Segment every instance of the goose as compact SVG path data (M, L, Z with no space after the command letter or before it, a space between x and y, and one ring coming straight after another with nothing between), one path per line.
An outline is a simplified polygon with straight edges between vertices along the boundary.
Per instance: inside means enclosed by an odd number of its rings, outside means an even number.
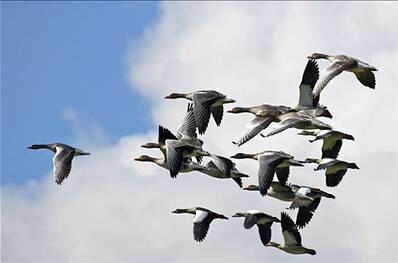
M251 113L255 115L255 118L250 121L246 126L245 130L238 141L232 143L238 146L242 145L253 138L263 130L269 126L273 122L279 122L279 116L283 115L294 110L289 107L283 106L275 106L267 104L260 105L251 107L236 107L228 111L228 113L235 113L233 114L248 112L246 113Z
M271 239L271 227L274 221L280 223L280 220L277 218L264 213L257 210L253 210L251 209L244 213L237 213L231 217L243 217L245 218L244 223L243 225L245 229L249 229L251 228L255 225L257 225L261 241L265 247L270 241Z
M291 128L294 128L304 130L316 129L327 130L331 130L333 127L317 119L308 111L301 111L299 112L293 112L285 114L279 118L282 120L272 129L268 131L264 134L260 133L261 137L269 137Z
M298 208L298 211L296 219L296 226L299 228L303 228L309 223L313 216L313 214L319 205L322 197L335 199L335 196L329 193L323 191L317 188L310 187L306 186L299 186L294 184L289 186L295 194L294 200L289 208L294 209Z
M330 158L316 159L312 158L308 158L304 161L301 162L304 163L316 163L319 165L314 169L315 171L319 170L326 169L325 176L326 174L326 186L330 187L334 187L338 185L340 183L347 171L347 169L358 169L359 171L359 167L354 163L351 163Z
M242 187L242 177L249 177L249 175L244 174L240 172L236 169L236 164L231 161L230 159L220 156L212 154L210 154L210 158L212 159L206 165L202 166L203 169L199 171L212 177L224 179L226 178L230 178L236 182L239 186L240 187Z
M345 139L350 140L354 140L354 136L347 134L334 130L314 130L312 131L303 131L297 134L300 135L308 135L315 136L314 140L310 140L308 141L312 143L318 140L323 140L322 151L322 157L320 158L331 158L336 159L342 146L342 140Z
M165 157L167 157L166 150L167 149L166 144L166 140L179 140L188 144L196 146L202 149L203 141L197 138L196 129L196 125L193 112L193 103L189 103L187 109L187 111L184 118L177 131L177 135L174 135L171 131L166 128L159 125L158 134L158 143L147 143L140 146L146 148L158 148L161 150ZM201 163L202 157L199 155L196 156L198 163ZM185 157L189 157L189 153L185 153Z
M65 144L59 143L52 143L50 144L34 144L28 147L28 149L34 149L32 150L41 149L48 149L55 153L53 160L53 173L55 180L55 184L61 185L64 180L69 176L72 166L72 161L74 156L87 155L91 154L82 150Z
M223 104L232 103L236 101L227 97L225 95L213 90L200 90L198 91L192 92L184 94L182 93L173 93L165 97L167 99L171 99L184 98L193 101L193 108L196 124L198 128L199 134L204 134L207 128L210 119L210 115L212 115L218 127L220 125L223 117Z
M279 200L286 202L293 202L295 197L295 193L289 185L286 185L276 181L272 181L270 186L267 191L267 196L270 196ZM249 185L245 187L243 187L243 190L252 191L258 191L260 190L259 186L255 185Z
M270 187L267 192L267 195L285 202L292 202L289 208L290 209L300 208L297 214L296 224L300 229L307 225L310 221L314 213L320 202L320 199L323 197L335 199L335 196L316 188L306 186L290 185L283 185L279 182L272 182ZM243 188L243 190L254 191L259 191L259 187L256 185L250 185Z
M282 211L281 216L281 224L282 232L284 239L284 244L279 244L275 242L269 242L267 246L271 247L275 247L288 253L293 254L306 254L315 255L316 251L313 249L309 249L302 246L301 236L296 226L293 221L289 216L289 215Z
M306 58L317 60L318 59L325 59L330 60L331 64L323 70L320 77L316 83L313 92L314 97L319 96L321 92L332 79L344 71L348 71L354 73L356 77L363 85L368 87L372 89L375 89L376 82L375 77L372 71L378 71L375 67L368 64L358 59L349 56L343 55L329 55L318 53L314 53Z
M202 166L194 162L189 158L184 158L180 168L179 172L184 173L195 171L199 171L204 170ZM148 162L152 162L163 168L168 170L168 167L167 162L165 158L157 158L146 155L141 155L141 156L134 159L135 161ZM177 177L172 177L173 179Z
M312 113L316 117L323 117L332 118L331 114L326 107L318 104L319 96L315 100L312 94L312 91L319 76L318 66L315 60L309 60L304 71L301 82L299 86L300 96L298 105L293 107L281 106L276 106L265 104L252 107L236 107L228 111L230 113L241 113L246 112L254 114L256 117L246 125L246 128L241 137L237 142L233 142L235 145L240 146L247 142L269 126L273 122L279 122L281 121L280 117L290 112L305 111Z
M177 209L171 212L174 213L179 214L184 213L193 214L195 215L193 219L193 234L194 240L198 242L202 242L205 238L208 232L211 222L215 219L223 219L228 220L228 218L221 214L216 213L205 208L199 207L192 207L194 208L182 209Z
M253 154L238 153L230 157L232 158L239 159L245 159L245 158L257 160L259 164L258 176L258 180L259 184L260 194L264 196L267 194L267 190L270 188L275 172L276 172L278 180L284 185L286 183L289 173L289 166L304 166L298 161L293 159L293 156L281 151L264 151L259 153Z
M312 59L308 60L308 61L302 77L302 80L299 86L299 101L297 105L293 109L297 111L308 111L312 113L316 117L322 117L331 118L333 117L327 108L327 107L319 104L319 96L314 97L312 93L315 85L319 77L319 69L316 61Z

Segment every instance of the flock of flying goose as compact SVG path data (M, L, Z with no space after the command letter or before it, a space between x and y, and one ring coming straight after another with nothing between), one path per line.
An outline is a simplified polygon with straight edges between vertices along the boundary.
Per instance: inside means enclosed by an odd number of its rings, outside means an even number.
M293 156L285 152L268 150L252 154L237 153L229 158L238 159L255 159L258 163L258 185L249 185L242 189L249 191L259 191L262 196L267 195L285 202L291 202L290 209L298 209L295 223L285 211L278 218L254 209L237 213L232 217L244 217L244 228L249 229L257 225L261 242L266 246L275 247L291 254L308 254L315 255L317 251L303 247L298 229L306 226L310 221L322 197L335 199L335 196L317 188L287 183L291 166L302 166L306 163L314 163L318 165L314 170L325 170L326 186L335 187L341 182L348 169L359 169L356 164L336 159L342 146L342 140L354 140L354 136L334 130L330 125L320 121L318 117L333 118L327 108L319 104L320 93L332 79L344 71L351 71L363 85L375 89L375 77L372 71L377 71L375 67L352 57L341 55L336 56L314 53L308 59L299 88L300 92L298 105L291 107L265 104L251 107L236 107L226 112L235 114L247 112L255 115L254 119L248 123L240 138L232 143L238 146L246 143L259 134L264 137L272 136L290 128L302 130L299 135L315 137L310 142L323 140L321 159L308 158L303 161L295 160ZM135 159L137 161L152 162L168 170L172 178L176 178L178 174L195 171L220 179L232 179L242 188L242 179L250 176L239 171L234 163L228 158L211 153L203 149L203 141L197 137L205 133L212 115L217 127L221 124L224 112L223 105L236 102L225 95L213 90L201 90L185 94L172 92L166 99L182 98L191 101L188 105L183 121L174 133L164 127L159 126L158 139L157 143L146 143L141 147L161 149L164 158L159 158L143 155ZM69 176L74 156L91 154L80 149L60 143L31 145L29 149L48 149L54 152L53 163L53 173L58 186ZM171 213L186 213L193 214L193 239L200 242L205 239L211 222L215 219L229 219L225 216L201 207L177 209ZM280 223L284 240L283 245L271 241L271 227L274 222ZM326 59L331 62L320 75L316 59ZM202 163L204 157L210 159L206 164ZM272 123L276 123L273 128L267 129Z

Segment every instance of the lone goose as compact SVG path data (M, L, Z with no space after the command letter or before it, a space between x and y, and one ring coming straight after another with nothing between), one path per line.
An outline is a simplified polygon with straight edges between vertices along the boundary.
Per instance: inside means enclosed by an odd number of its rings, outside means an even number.
M263 130L269 126L273 122L279 122L279 116L283 115L294 110L289 107L283 106L276 106L265 104L251 107L236 107L228 111L230 113L243 113L245 112L254 114L255 118L246 125L246 129L243 133L241 137L237 142L232 142L239 147L248 141L253 138Z
M214 219L224 219L228 220L228 218L223 215L219 214L218 214L205 208L199 207L193 207L195 208L183 209L177 209L171 212L174 213L178 214L185 213L193 214L195 215L193 221L193 232L194 240L198 242L200 242L204 240L207 234L209 227L211 223Z
M264 134L260 133L261 137L269 137L279 133L290 128L294 128L303 130L316 129L327 130L331 130L332 128L331 126L315 118L310 112L306 111L302 111L298 112L294 112L288 113L280 117L281 120L275 127Z
M224 179L225 178L230 178L234 180L239 186L240 187L242 187L242 177L249 177L249 175L244 174L240 172L235 168L236 164L234 163L229 159L224 157L212 154L209 156L213 159L204 166L202 166L203 169L199 171L212 177Z
M180 93L172 93L164 98L169 99L184 98L193 101L193 108L196 124L198 128L199 134L204 134L207 128L210 119L210 115L212 115L218 127L220 125L222 120L223 114L223 104L232 103L236 101L227 97L225 95L213 90L198 90L200 91L191 92L186 94Z
M259 184L260 194L264 196L267 194L267 190L270 188L275 172L277 173L277 177L280 182L285 185L289 174L289 166L304 166L298 161L293 159L293 156L281 151L264 151L259 153L254 154L250 154L238 153L230 157L232 158L239 159L245 159L245 158L257 160L259 164L258 176L258 180Z
M315 59L328 59L331 63L328 67L324 69L320 77L316 83L313 93L314 97L317 97L330 81L335 77L344 71L348 71L354 73L356 77L363 85L368 87L372 89L375 89L376 82L375 77L372 71L378 71L375 67L368 64L355 58L349 56L343 55L329 55L317 53L316 52L306 58L317 60Z
M204 170L202 166L194 162L189 158L184 158L180 168L178 172L185 173L193 171L199 171ZM135 161L148 162L152 162L165 169L169 170L166 159L164 158L157 158L146 155L142 155L139 157L134 159ZM177 177L172 177L173 179Z
M326 169L326 185L329 187L334 187L338 185L340 183L347 171L347 169L359 169L359 167L354 163L350 163L330 158L318 159L308 158L302 163L316 163L319 165L314 169L315 171L319 170Z
M302 242L300 234L296 226L291 218L286 213L282 212L281 215L281 222L282 232L284 239L284 244L280 244L273 242L269 242L268 246L277 248L291 254L305 254L316 255L316 250L306 248L302 246Z
M264 213L257 210L248 210L247 212L243 213L237 213L232 217L243 217L245 218L244 223L243 225L245 229L249 229L253 227L255 225L257 225L261 241L265 247L270 241L271 239L271 227L274 221L280 223L280 220L277 218Z
M85 155L89 155L91 154L82 150L65 144L59 143L53 143L51 144L34 144L28 147L28 149L48 149L54 152L55 154L53 158L53 165L54 163L53 172L53 176L54 174L56 184L61 185L64 180L69 176L71 169L74 156Z
M270 187L267 192L267 195L285 202L292 202L291 206L288 208L292 209L299 208L297 215L296 221L296 225L301 228L308 224L320 202L321 197L331 198L335 199L334 195L325 192L319 189L305 186L291 185L283 185L278 182L272 182ZM250 185L243 188L244 190L255 191L259 191L259 187L255 185Z
M296 219L296 224L298 228L302 228L308 224L312 218L315 211L319 205L322 197L330 198L335 199L335 196L319 189L306 186L290 185L291 189L295 193L295 197L290 207L292 209L299 208Z
M312 131L303 131L297 134L302 135L308 135L315 136L314 140L309 140L310 143L314 142L318 140L323 140L322 151L322 157L320 158L330 158L334 159L338 157L339 152L342 146L342 140L345 139L350 140L354 140L354 137L351 135L343 133L338 131L332 130L316 130Z

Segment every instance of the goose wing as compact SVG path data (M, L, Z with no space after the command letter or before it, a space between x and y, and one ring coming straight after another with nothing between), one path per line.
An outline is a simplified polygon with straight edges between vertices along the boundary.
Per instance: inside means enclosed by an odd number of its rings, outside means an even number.
M290 128L293 128L300 123L308 120L305 120L305 118L300 117L294 118L287 118L278 123L274 128L264 134L261 134L262 137L269 137L279 133Z
M363 70L354 71L354 73L356 77L363 85L368 87L372 89L375 89L376 81L375 77L372 71L365 69L361 69Z
M343 61L339 60L337 60L333 61L330 65L323 70L318 80L315 85L313 93L314 97L315 97L319 96L321 92L332 79L341 73L346 69L352 65L355 61L351 59Z
M196 125L194 113L193 108L193 104L191 103L189 103L187 109L187 111L183 120L177 131L177 132L181 137L181 135L184 137L196 137Z
M296 220L296 224L298 228L302 228L306 226L310 221L312 218L314 212L319 205L321 198L319 197L320 198L315 198L313 202L312 202L307 206L300 206L297 215Z
M210 224L214 218L214 215L208 212L200 210L196 210L196 212L195 216L193 220L193 232L194 240L198 242L200 242L204 240L208 232L210 225Z
M256 117L246 125L246 129L240 139L236 142L233 143L240 147L242 145L253 138L259 133L266 128L272 123L272 119L268 117L264 118L265 117Z
M259 162L258 178L259 184L260 194L264 196L266 195L267 191L271 185L275 171L276 167L283 161L285 157L283 157L278 154L273 153L275 154L270 154L260 155L258 160Z
M289 216L287 213L283 212L281 214L281 219L282 233L284 237L284 241L285 245L290 246L301 246L301 237L299 232L296 226L293 221Z
M272 222L265 224L258 224L258 229L261 241L262 241L263 245L265 245L265 246L270 242L271 238L271 230Z
M257 223L258 219L258 215L256 214L250 214L246 216L244 222L244 227L245 229L249 229L251 228Z
M290 171L289 165L288 167L276 167L276 170L275 170L278 181L282 184L280 185L286 185Z
M322 159L325 158L333 158L333 159L337 158L337 157L342 146L342 141L341 139L337 140L330 138L326 138L323 140L322 151Z
M211 108L212 104L216 102L218 100L225 97L225 95L223 95L217 92L213 92L208 91L204 92L198 92L193 94L194 112L195 119L199 132L199 134L204 134L207 128L209 121L211 113Z
M215 121L217 126L220 126L223 116L223 105L218 105L220 106L212 106L211 109L211 113L213 117L214 121Z
M334 167L328 167L326 171L326 185L329 187L334 187L338 185L342 180L347 171L347 169L346 168L340 169L334 169Z
M228 177L230 177L231 171L234 167L235 166L233 162L229 159L224 157L215 155L211 155L212 158L215 165L222 173Z
M177 138L171 131L166 128L159 125L158 134L158 143L162 146L166 145L165 144L165 141L169 139L173 140L177 140Z
M54 174L56 184L61 185L64 180L69 176L71 170L72 162L74 156L75 150L73 149L60 149L62 150L57 149L56 153L53 158L53 165L54 163L53 172L53 176Z
M312 93L315 85L319 77L319 69L316 61L314 60L308 60L306 67L303 74L302 80L299 87L300 94L299 97L299 103L298 103L300 107L308 108L312 108L316 107L317 103L314 102L314 98Z
M167 140L166 143L166 154L167 164L170 174L171 178L175 178L178 173L182 165L183 161L183 152L187 147L186 145L182 144L178 141L174 140Z

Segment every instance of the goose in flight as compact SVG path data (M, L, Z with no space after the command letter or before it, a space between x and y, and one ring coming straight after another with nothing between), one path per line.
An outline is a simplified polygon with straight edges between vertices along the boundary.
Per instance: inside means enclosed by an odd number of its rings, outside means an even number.
M208 232L211 222L215 219L224 219L228 220L228 218L221 214L218 214L205 208L199 207L193 207L195 208L181 209L177 209L171 212L174 213L178 214L185 213L192 214L194 215L193 222L193 234L194 240L198 242L202 242L205 238Z
M322 151L322 159L325 158L329 158L336 159L342 146L342 140L345 139L350 140L354 140L354 136L347 134L334 130L312 130L308 131L303 131L297 134L302 135L308 135L315 136L315 138L311 140L309 140L310 143L314 142L318 140L323 140Z
M329 193L323 191L317 188L310 187L306 186L290 185L290 187L295 194L295 197L289 209L294 209L298 208L298 211L296 219L296 224L298 228L302 228L308 224L312 218L315 211L319 205L322 197L335 199L335 196Z
M316 251L302 246L301 236L296 226L293 221L289 216L289 215L282 211L281 216L281 224L282 232L284 239L284 243L280 244L273 242L269 242L267 246L275 247L288 253L293 254L306 254L315 255Z
M257 210L248 210L247 212L243 213L237 213L231 217L243 217L245 218L244 223L243 225L245 229L249 229L253 227L255 225L257 225L261 241L265 247L270 241L271 239L271 227L274 221L280 223L280 220L277 218L264 213Z
M203 166L200 172L208 175L212 177L223 179L228 178L230 178L236 182L239 186L240 187L242 187L242 177L249 177L249 175L244 174L240 172L236 169L236 164L231 161L230 159L220 156L212 154L210 156L211 160Z
M32 150L41 149L48 149L55 153L53 160L53 173L55 180L56 184L61 185L64 180L69 176L71 169L74 156L85 155L89 155L91 154L82 150L65 144L59 143L53 143L51 144L34 144L28 147L28 149L34 149Z
M261 195L265 196L272 183L275 172L279 181L284 185L285 185L289 175L289 166L304 166L298 161L293 159L293 156L281 151L264 151L259 153L253 154L238 153L230 157L232 158L239 159L245 159L245 158L257 160L259 164L258 175L259 189Z
M314 169L315 171L319 170L326 169L325 176L326 174L326 186L330 187L334 187L338 185L340 183L347 171L347 169L359 169L359 168L355 163L351 163L330 158L316 159L311 158L307 158L306 160L301 163L316 163L319 165Z
M170 131L166 128L159 125L158 134L158 143L147 143L140 146L146 148L159 148L162 152L166 158L167 157L166 148L167 150L166 144L166 140L179 140L188 144L198 147L202 149L203 141L197 138L196 129L196 123L194 117L193 109L193 105L191 102L188 106L187 111L184 118L177 131L177 135L175 135ZM199 154L196 157L198 163L201 163L202 158ZM187 152L184 157L189 157Z
M316 83L313 92L314 97L319 96L321 92L332 79L344 71L348 71L354 73L356 77L363 85L368 87L372 89L375 89L376 82L375 77L372 71L378 71L375 67L368 64L358 59L349 56L343 55L329 55L317 53L316 52L306 58L317 60L315 59L325 59L330 60L331 64L323 70L320 77Z
M185 173L193 171L199 171L204 170L202 166L194 162L189 158L183 158L183 160L180 168L178 172L183 173ZM148 162L152 162L165 169L169 170L166 159L164 158L157 158L146 155L142 155L139 157L134 159L135 161ZM176 177L172 177L173 179Z
M267 195L282 201L288 202L292 202L289 208L292 209L298 208L298 211L296 219L296 225L300 228L302 228L308 224L312 217L319 204L322 197L331 198L335 199L335 196L316 188L306 186L290 185L284 185L279 182L272 182L270 187L267 192ZM259 191L259 187L256 185L250 185L243 188L244 190L253 191Z
M182 93L173 93L165 97L167 99L171 99L184 98L193 101L193 109L195 121L198 128L199 134L204 134L207 128L210 119L210 115L212 115L218 127L220 125L223 117L223 104L232 103L236 101L227 97L225 95L213 90L200 90L198 91L192 92L184 94Z
M232 143L238 146L242 145L253 138L263 130L267 128L272 122L279 122L279 117L290 112L295 111L289 107L283 106L276 106L265 104L251 107L236 107L228 111L228 113L243 113L245 112L254 114L255 118L250 121L246 126L245 130L238 141Z
M316 129L327 130L331 130L333 127L315 118L310 112L306 111L301 111L299 112L294 112L288 113L280 117L280 122L274 127L265 133L264 134L260 133L261 137L269 137L291 128L294 128L304 130Z

